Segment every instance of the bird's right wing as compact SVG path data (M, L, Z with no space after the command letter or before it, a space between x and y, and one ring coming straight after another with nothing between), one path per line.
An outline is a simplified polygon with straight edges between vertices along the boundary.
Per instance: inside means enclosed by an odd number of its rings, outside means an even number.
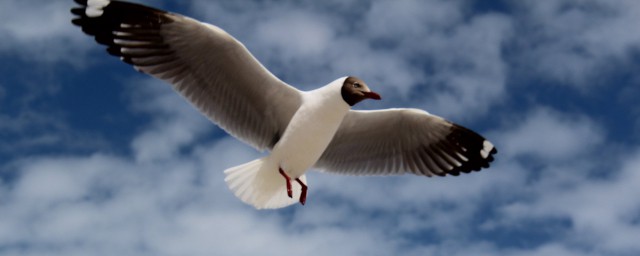
M493 160L493 155L497 152L493 145L487 140L473 131L418 109L389 109L372 111L351 111L347 114L333 139L315 166L323 171L345 174L358 175L389 175L409 173L419 175L434 176L457 175L489 167L489 163Z
M94 37L98 43L106 45L110 54L118 56L125 62L132 65L138 70L171 83L172 87L209 118L229 133L261 150L272 148L283 133L293 115L301 103L301 93L296 89L279 80L261 65L242 44L220 28L180 15L136 4L118 1L100 0L75 0L80 6L71 10L77 17L73 20L74 24L80 26L85 33Z

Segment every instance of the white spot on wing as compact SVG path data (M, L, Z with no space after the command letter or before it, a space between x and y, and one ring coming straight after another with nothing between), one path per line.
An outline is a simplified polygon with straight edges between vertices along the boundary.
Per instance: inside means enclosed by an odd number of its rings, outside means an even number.
M93 18L101 16L104 13L103 8L107 6L110 2L109 0L88 0L87 5L85 12L88 17Z
M482 158L484 158L486 159L491 151L492 149L493 151L494 146L492 143L487 140L484 140L483 144L483 148L480 153L481 153Z
M88 7L85 12L87 16L91 18L95 18L101 16L103 14L103 10L101 9L96 9Z

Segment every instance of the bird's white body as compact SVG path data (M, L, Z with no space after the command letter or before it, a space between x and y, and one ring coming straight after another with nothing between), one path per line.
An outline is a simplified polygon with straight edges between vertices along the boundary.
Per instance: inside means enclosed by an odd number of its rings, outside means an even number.
M320 157L334 136L345 115L349 112L350 107L342 98L340 92L345 77L337 80L325 86L315 90L303 93L303 103L290 122L283 135L272 151L269 158L277 163L292 178L296 178L304 174Z
M226 181L231 189L241 200L258 208L277 208L296 203L301 192L300 185L292 183L295 196L291 198L287 196L285 186L286 184L278 170L282 169L291 179L299 178L306 183L304 173L316 163L332 140L344 117L349 112L350 107L342 98L341 89L346 77L342 77L327 85L312 91L304 92L301 105L292 118L284 133L269 155L263 158L226 170L227 177Z

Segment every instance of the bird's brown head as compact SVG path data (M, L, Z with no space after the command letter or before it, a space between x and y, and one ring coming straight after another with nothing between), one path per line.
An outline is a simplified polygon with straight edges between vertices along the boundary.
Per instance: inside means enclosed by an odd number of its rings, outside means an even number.
M341 91L342 96L345 102L351 106L352 106L363 100L368 99L380 100L381 99L380 95L370 90L366 83L360 79L352 76L349 76L344 82Z

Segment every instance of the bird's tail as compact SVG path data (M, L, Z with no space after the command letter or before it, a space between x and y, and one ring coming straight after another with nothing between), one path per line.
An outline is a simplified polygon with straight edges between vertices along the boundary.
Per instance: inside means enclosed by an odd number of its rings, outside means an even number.
M293 198L287 197L286 180L279 172L279 168L277 165L271 166L265 158L260 158L244 164L230 168L224 171L225 175L225 181L232 192L242 201L253 206L258 209L270 209L286 207L297 202L301 192L301 188L296 182L292 182ZM306 184L306 178L303 174L300 178Z

